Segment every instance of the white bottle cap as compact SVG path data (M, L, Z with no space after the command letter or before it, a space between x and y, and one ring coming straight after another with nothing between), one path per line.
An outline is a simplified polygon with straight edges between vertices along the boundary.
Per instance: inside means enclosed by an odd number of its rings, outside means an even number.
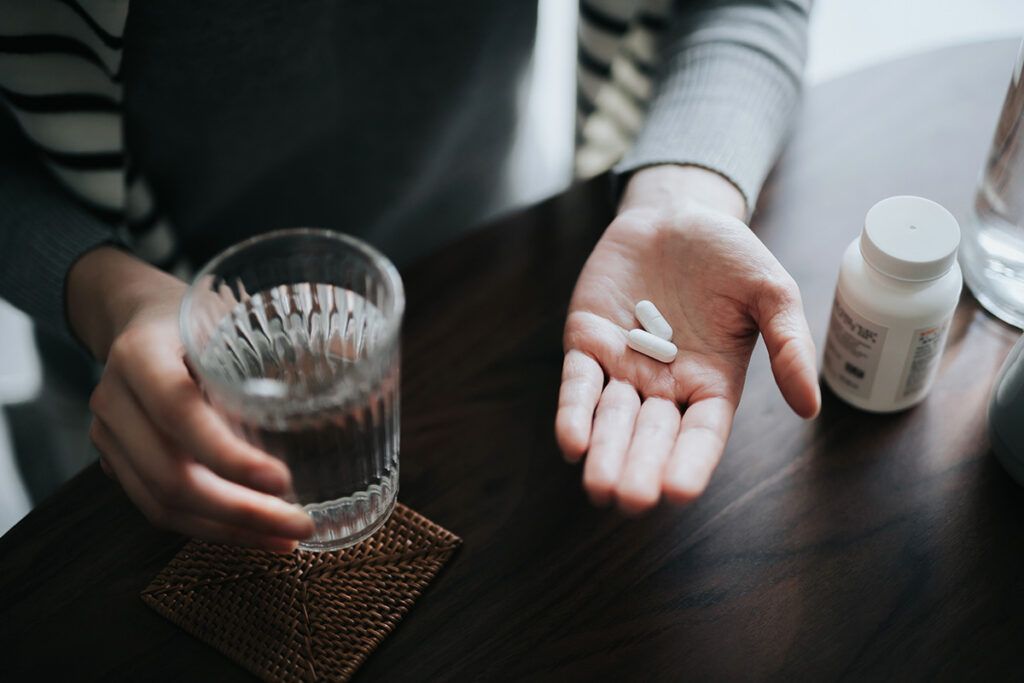
M959 224L951 213L935 202L917 196L894 196L876 203L867 213L863 230L859 241L861 254L867 263L883 274L897 279L909 281L924 281L940 277L950 269L955 261L960 238Z

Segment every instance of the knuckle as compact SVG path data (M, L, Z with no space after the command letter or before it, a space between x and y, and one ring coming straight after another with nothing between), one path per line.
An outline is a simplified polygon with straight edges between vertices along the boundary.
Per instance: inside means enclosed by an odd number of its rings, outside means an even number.
M108 477L116 481L118 480L118 476L106 457L101 455L99 459L99 463L102 470Z
M761 300L760 305L761 310L772 314L780 312L800 304L800 293L797 285L793 278L783 271L782 273L771 277L764 282L760 289Z
M138 333L133 330L133 328L128 328L116 337L111 345L108 355L108 363L114 366L119 367L130 365L135 354L135 349L138 342Z
M784 271L777 279L776 290L776 294L779 298L788 303L798 303L800 299L800 292L797 283L789 273Z
M124 349L133 352L143 349L148 345L148 339L151 335L146 324L134 324L126 327L118 336L118 341L123 345Z
M195 415L196 403L199 398L194 382L189 377L184 377L168 382L162 393L162 399L160 403L160 409L163 417L173 428L181 428L191 421Z
M102 380L93 391L90 397L88 405L91 412L95 415L104 415L109 407L109 398L107 392L106 385Z
M567 350L585 347L587 340L587 332L578 325L572 325L571 323L567 325L563 335L563 347ZM565 370L565 364L563 364L563 377Z
M92 444L101 452L105 452L106 445L106 431L101 422L95 418L91 421L88 433L88 437Z
M786 369L799 359L799 355L801 350L799 340L793 336L789 336L784 339L779 346L775 354L775 362L780 365L780 370Z
M792 293L789 284L785 278L780 276L775 276L770 279L764 290L770 300L774 303L785 303L791 297Z

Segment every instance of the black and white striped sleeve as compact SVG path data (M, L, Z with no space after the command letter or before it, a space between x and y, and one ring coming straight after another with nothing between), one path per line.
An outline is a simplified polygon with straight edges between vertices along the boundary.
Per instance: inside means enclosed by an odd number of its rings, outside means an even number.
M8 113L0 110L0 240L0 295L35 319L39 323L60 334L68 334L65 310L65 280L67 272L79 257L95 247L116 241L113 227L85 208L53 179L43 165L35 149L29 144Z
M118 73L127 0L4 0L0 15L0 185L0 295L44 325L64 335L68 332L65 311L65 281L68 270L80 256L99 245L118 242L117 233L125 218L125 158L122 133L121 90Z

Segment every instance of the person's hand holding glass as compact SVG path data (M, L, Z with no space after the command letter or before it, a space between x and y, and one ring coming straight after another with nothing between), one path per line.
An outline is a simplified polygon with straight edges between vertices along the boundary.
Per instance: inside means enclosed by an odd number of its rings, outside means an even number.
M289 552L300 539L305 549L328 550L350 545L379 529L394 507L398 483L398 347L404 296L397 272L383 256L357 240L329 232L308 230L266 234L230 249L205 267L187 293L184 284L114 249L96 249L74 267L69 284L69 312L74 330L106 367L90 404L95 415L91 433L106 469L155 525L205 539Z

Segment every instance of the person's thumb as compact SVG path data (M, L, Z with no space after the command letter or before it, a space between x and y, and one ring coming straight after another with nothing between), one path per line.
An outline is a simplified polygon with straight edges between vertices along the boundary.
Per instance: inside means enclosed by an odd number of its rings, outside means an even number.
M820 409L821 399L816 362L816 351L803 311L799 290L793 279L786 274L770 284L765 285L757 295L754 314L768 351L775 380L785 400L796 413L805 418L815 417Z

